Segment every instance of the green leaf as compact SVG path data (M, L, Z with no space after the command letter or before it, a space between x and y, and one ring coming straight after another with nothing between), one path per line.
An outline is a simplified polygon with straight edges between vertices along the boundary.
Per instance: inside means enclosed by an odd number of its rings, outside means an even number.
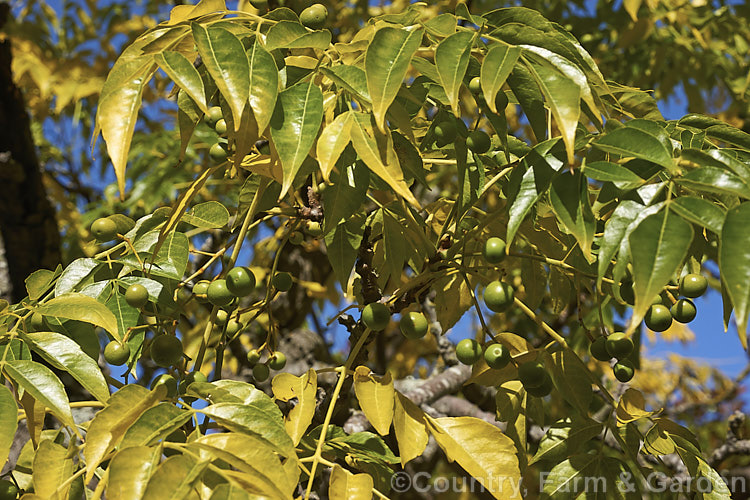
M266 38L266 46L269 51L281 48L293 49L312 48L316 48L320 50L327 50L331 42L331 32L327 30L309 31L297 21L280 21L271 27L268 31Z
M140 315L140 311L126 302L123 292L118 291L110 295L107 301L106 306L114 315L117 320L118 328L118 335L114 337L119 340L125 338L129 329L137 326ZM128 340L132 339L129 336Z
M564 400L576 408L581 415L587 415L593 396L593 392L589 375L589 370L572 350L567 349L565 350L556 352L551 355L547 364L551 369L551 373L554 384L560 394Z
M531 127L537 143L540 143L546 139L547 127L547 113L544 104L544 97L530 70L525 65L516 64L507 79L507 82L521 107Z
M0 386L0 463L5 463L12 445L17 428L17 424L18 406L10 390L4 386Z
M681 159L696 163L701 166L713 166L730 170L743 179L750 178L750 166L735 158L727 150L717 149L703 150L686 148L681 151Z
M663 167L672 173L676 173L677 169L673 162L672 154L657 137L637 128L631 127L620 127L601 136L591 145L606 152L627 157L633 157L647 160Z
M96 414L89 425L83 450L83 454L88 468L86 476L87 483L93 478L97 467L108 453L116 447L129 427L147 410L166 397L166 387L159 385L152 391L140 386L131 384L123 387L113 394L107 402L107 406Z
M533 464L537 462L547 460L558 463L564 460L579 449L585 444L601 434L604 425L588 418L582 418L573 420L567 419L560 420L550 427L540 442L537 452L529 463Z
M181 218L182 221L197 227L204 228L222 228L228 224L230 215L226 207L217 201L209 201L196 205Z
M28 343L31 348L54 367L69 373L93 396L101 402L105 402L110 396L108 386L96 361L85 354L76 342L61 334L54 332L25 333L22 338Z
M199 461L188 455L177 455L167 459L159 465L149 480L142 498L144 500L179 500L192 497L194 484L209 465L209 461L205 458Z
M480 77L481 85L486 102L490 109L494 113L498 113L502 111L497 109L495 103L495 97L501 90L521 54L521 50L519 47L497 44L491 47L487 53L482 63Z
M45 316L51 316L59 318L75 320L86 322L102 328L111 334L114 338L119 339L117 319L107 307L91 297L77 293L70 293L53 298L39 307L38 312Z
M28 360L6 360L3 367L6 375L20 387L29 393L34 399L50 409L53 414L65 425L75 428L68 397L63 385L55 374L47 367L39 363Z
M459 96L459 91L465 74L468 67L474 34L473 32L462 31L449 36L439 43L435 51L435 62L440 80L455 116L460 118L461 112L458 104Z
M411 59L421 43L423 32L422 28L411 30L389 27L383 27L376 32L365 53L365 70L367 78L367 84L373 107L373 112L377 126L381 131L385 132L385 118L387 110L397 95L408 70Z
M697 224L708 229L720 236L726 213L721 207L716 204L704 199L691 196L681 196L672 200L670 204L670 209L674 210L677 214L689 221Z
M750 186L741 178L723 169L711 166L704 166L689 172L681 177L674 179L677 183L688 188L707 193L732 194L739 196L745 199L750 199Z
M746 149L750 149L750 134L729 125L725 122L718 119L703 115L694 114L690 114L679 120L678 124L684 126L689 126L705 130L708 136L733 145Z
M591 245L593 241L595 229L595 219L591 207L587 181L578 169L571 173L563 172L553 179L550 191L550 199L553 209L559 220L565 227L577 240L585 257L592 263L593 259L591 255Z
M189 241L185 234L178 232L171 232L166 237L153 260L154 267L150 267L150 272L155 275L159 275L178 280L182 279L187 267L189 254Z
M179 161L183 160L194 131L201 118L201 111L197 104L187 94L184 90L180 89L177 94L178 114L177 118L180 137L180 150Z
M384 134L373 127L371 121L372 115L363 113L354 113L354 118L351 130L353 146L359 156L371 170L390 186L395 192L417 208L419 208L419 203L404 180L403 172L393 146L393 141L389 130Z
M334 120L327 124L318 138L316 150L321 172L327 182L336 163L351 139L351 125L352 113L348 111L336 116Z
M630 235L628 241L632 258L635 301L631 323L631 329L640 322L653 300L677 273L682 265L693 239L693 229L691 225L667 209L659 213L646 217Z
M279 76L277 67L272 55L258 42L256 37L247 51L247 55L250 72L249 91L249 103L258 126L258 130L262 134L270 122L278 95Z
M48 291L54 279L62 268L58 267L58 273L45 269L40 269L30 274L24 281L28 295L30 300L38 300Z
M206 28L194 22L191 26L196 46L206 68L216 84L221 94L229 105L233 117L234 129L238 131L245 105L248 100L250 84L249 80L250 72L248 61L242 42L228 30L218 27L210 27Z
M616 459L609 457L603 457L599 454L578 454L556 465L545 479L543 483L544 487L541 498L546 500L560 498L591 498L613 500L629 499L637 500L643 498L638 490L637 482L628 468ZM623 483L623 478L632 478L627 483Z
M406 232L404 223L388 210L382 210L382 217L383 224L382 229L384 248L384 256L386 265L386 269L381 274L381 278L386 273L398 281L404 269L404 263L411 259L415 259L415 246L410 243L410 239Z
M529 64L528 68L532 76L536 81L557 124L566 147L568 164L572 165L575 161L574 155L575 151L575 138L580 110L581 88L578 83L552 65L543 62L538 64Z
M727 212L726 218L722 227L718 259L722 281L734 307L739 338L743 346L747 351L747 336L748 310L750 306L750 233L747 229L750 222L750 203L743 203Z
M56 282L55 291L55 296L59 296L73 291L89 276L103 264L93 258L80 258L75 260L66 267Z
M162 402L148 409L140 415L136 421L127 429L119 446L121 450L129 447L152 446L159 440L167 436L176 429L180 427L192 417L193 412L177 408L174 404L166 402Z
M372 490L374 486L372 477L366 473L354 474L344 469L339 465L335 465L332 469L329 482L329 497L333 500L370 500L373 495Z
M206 100L206 94L203 81L198 71L193 64L181 52L165 51L155 55L155 60L159 66L176 85L185 91L198 106L203 113L208 113L208 108Z
M360 161L345 167L342 174L334 177L333 185L329 186L323 193L323 201L325 208L325 225L324 229L326 234L332 230L343 220L349 219L360 207L365 200L370 178L368 169Z
M427 31L432 34L441 37L448 37L456 32L457 24L457 20L455 16L451 14L445 13L446 14L441 14L422 23Z
M582 170L585 175L592 179L604 182L611 182L618 188L624 190L630 190L645 184L644 180L631 170L619 164L607 161L597 161L585 164Z
M290 188L296 174L313 146L322 122L323 114L323 94L317 85L310 81L296 84L280 93L271 122L271 134L283 168L283 181L280 198L284 196Z
M617 206L605 225L604 233L599 242L600 247L598 257L598 275L597 286L601 286L601 282L607 271L612 259L615 255L623 242L627 238L634 228L630 225L636 220L638 216L646 207L632 200L624 200Z
M327 233L325 237L328 258L336 276L341 285L343 290L347 290L348 281L355 262L364 231L364 216L352 216L349 220L342 222L336 226L335 230Z
M148 481L158 466L162 451L157 447L138 446L120 450L112 459L108 468L109 474L106 491L106 499L111 500L129 500L143 497Z
M343 64L336 65L330 68L321 67L320 72L329 78L339 87L349 92L355 99L368 105L371 105L371 98L367 86L367 81L365 71L357 66Z

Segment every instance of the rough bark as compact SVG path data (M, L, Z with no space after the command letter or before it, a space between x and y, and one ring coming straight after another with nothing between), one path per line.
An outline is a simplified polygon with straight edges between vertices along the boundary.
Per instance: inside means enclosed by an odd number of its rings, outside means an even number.
M10 39L0 42L0 128L3 132L0 136L0 232L3 240L8 273L12 289L10 295L13 301L18 301L26 295L24 281L30 273L40 268L54 269L60 261L60 240L54 210L46 195L23 96L19 88L14 84L11 69L12 52ZM10 14L10 8L7 3L0 3L0 29L4 26Z

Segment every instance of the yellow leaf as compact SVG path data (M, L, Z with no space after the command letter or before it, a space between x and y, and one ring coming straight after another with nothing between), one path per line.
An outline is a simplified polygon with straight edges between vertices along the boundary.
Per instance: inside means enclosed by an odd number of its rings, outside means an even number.
M71 483L61 488L62 484L74 473L74 464L72 458L67 458L68 450L52 440L45 440L40 443L33 460L32 477L35 493L43 498L56 499L63 499L67 498Z
M661 412L661 409L653 411L647 411L645 408L645 400L643 394L639 391L632 388L628 388L619 400L616 412L618 426L623 426L630 422L646 417L652 416Z
M363 113L354 113L351 128L352 143L357 153L371 171L377 175L391 187L395 192L417 208L421 207L404 180L403 172L393 146L392 138L388 130L384 134L371 125L372 115Z
M329 485L329 498L333 500L370 500L372 497L373 480L371 476L365 473L357 474L353 474L339 466L335 465L332 469Z
M285 418L284 423L287 432L292 439L295 445L297 445L309 426L313 418L316 404L317 382L316 372L311 368L306 374L297 377L289 373L282 373L273 378L272 385L272 390L275 398L286 402L297 397L298 402Z
M433 436L450 461L455 461L486 488L496 499L522 498L519 491L521 478L516 448L512 440L498 428L483 420L472 417L447 417L434 419L425 415L429 427Z
M202 0L196 5L179 5L171 9L169 21L165 24L172 25L218 11L225 11L226 8L224 0Z
M394 404L395 392L393 386L393 381L390 373L386 373L382 378L371 374L370 369L364 366L358 366L354 374L354 389L361 408L367 418L379 434L388 435L394 413Z
M401 463L404 467L406 463L422 454L428 442L429 436L424 417L424 412L408 398L400 393L396 392L393 422L395 433L399 448Z
M346 112L336 116L336 118L324 128L317 141L317 157L323 177L328 182L330 173L342 153L351 140L352 112Z
M642 3L642 0L624 0L623 7L630 16L635 23L638 19L638 11Z
M28 391L25 391L20 401L24 409L28 431L32 442L35 447L39 445L42 430L46 413L44 405L38 403Z

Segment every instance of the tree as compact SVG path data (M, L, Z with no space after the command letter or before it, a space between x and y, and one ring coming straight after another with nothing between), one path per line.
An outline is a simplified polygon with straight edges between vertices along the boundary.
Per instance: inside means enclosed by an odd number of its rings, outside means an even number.
M488 497L576 498L594 493L606 498L676 498L689 490L703 498L725 498L744 489L719 476L744 477L748 443L741 439L744 415L731 413L741 383L686 359L672 372L641 354L643 327L686 338L696 298L710 286L723 296L725 326L733 314L745 349L750 292L747 220L750 215L750 134L702 113L664 121L651 95L607 74L632 78L610 58L598 62L568 29L527 8L436 10L423 4L397 5L370 19L362 5L323 30L297 6L228 9L221 0L203 0L195 6L179 5L121 50L98 95L95 121L84 129L101 135L118 182L104 203L85 211L86 228L67 234L69 263L29 274L22 301L0 303L0 371L0 457L8 455L19 420L25 419L30 437L14 460L11 480L31 498L101 496L108 498L358 498L432 495L446 486L437 479L461 478ZM139 110L166 97L173 105L141 126ZM718 405L729 426L727 434L700 416L711 405ZM325 334L337 321L349 344L341 357ZM714 68L733 83L744 66L720 61ZM457 347L446 336L453 329L472 329ZM636 24L642 12L628 2L627 15ZM177 129L153 124L168 115ZM737 103L748 89L734 86ZM682 404L669 406L674 391Z

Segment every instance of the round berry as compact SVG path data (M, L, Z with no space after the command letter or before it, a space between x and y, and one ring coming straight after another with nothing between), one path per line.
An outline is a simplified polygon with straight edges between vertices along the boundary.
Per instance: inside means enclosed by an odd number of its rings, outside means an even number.
M131 352L129 345L115 340L110 342L105 346L104 353L104 357L106 362L112 365L119 366L124 365L128 361Z
M399 326L402 333L407 339L419 339L425 336L429 329L428 321L422 313L414 312L407 312L409 313L403 314L399 322Z
M635 371L633 364L628 360L619 360L613 367L613 372L618 381L625 383L629 381L633 378Z
M537 387L525 387L526 392L531 396L540 398L549 395L554 387L552 379L546 372L542 384Z
M187 374L180 384L180 392L184 394L190 385L195 382L204 383L208 382L208 379L206 375L199 371L194 371Z
M475 130L469 134L466 140L467 147L473 152L479 154L483 154L489 151L491 147L491 140L489 136L483 131L479 130Z
M234 295L228 289L226 280L222 279L218 279L210 283L206 294L208 299L211 304L221 307L230 304L234 298Z
M110 241L116 237L117 233L117 225L112 219L106 218L99 218L93 222L90 229L93 236L100 242Z
M247 354L246 358L249 364L252 366L256 365L259 362L260 358L260 353L255 349L251 349Z
M633 282L630 280L624 280L620 287L620 295L624 302L630 305L634 305L635 301L635 297L634 293Z
M613 358L622 359L630 355L633 351L634 345L631 339L621 332L614 332L606 338L605 346L606 352L610 355L606 360Z
M319 30L325 27L326 20L328 15L328 12L325 6L319 3L316 3L305 9L300 13L300 20L303 25L313 30Z
M163 374L153 380L150 387L153 391L157 386L164 385L167 389L167 398L172 398L177 394L177 390L178 386L177 381L174 377L168 374Z
M389 308L385 305L381 303L371 303L364 307L361 314L361 319L366 327L374 331L379 331L384 329L389 324L391 315Z
M205 123L211 127L215 127L216 123L223 118L223 113L221 107L217 106L212 106L214 107L209 108L208 113L204 115L204 119Z
M480 77L473 77L470 81L468 87L470 91L474 94L479 94L481 91L481 82Z
M268 361L268 365L271 369L276 370L281 370L286 366L287 359L283 352L277 351L270 357Z
M302 233L298 231L295 231L290 234L289 238L289 242L294 245L298 245L302 243L304 241L304 237Z
M482 349L480 344L475 339L462 339L456 346L456 355L458 360L465 365L472 365L478 361L482 355Z
M279 272L274 275L272 281L272 285L278 290L282 292L286 292L290 290L293 284L293 282L291 274L287 272Z
M697 310L693 302L689 299L681 299L672 305L670 312L675 321L682 323L690 323L696 316Z
M229 315L226 310L220 309L217 312L215 322L216 325L221 326L225 325L229 317Z
M684 276L680 282L679 289L680 294L689 298L696 298L702 296L707 289L708 285L707 279L703 275L691 273Z
M545 377L548 377L543 364L538 361L534 361L521 364L518 369L519 380L520 380L525 389L539 388L545 382Z
M497 237L490 237L485 243L483 254L485 261L491 264L497 264L503 261L506 256L506 245L505 241Z
M216 122L216 123L214 127L215 131L220 135L222 135L226 134L227 130L227 124L225 120L221 119Z
M268 379L269 375L270 375L270 371L268 366L264 364L257 364L253 367L252 371L254 379L258 382L263 382Z
M494 312L498 313L506 311L514 302L514 292L513 287L509 284L496 280L487 285L484 291L484 301L488 308Z
M672 316L669 309L663 305L658 304L650 306L644 318L647 327L656 332L662 332L668 329L672 323Z
M234 318L230 319L226 326L226 334L229 336L234 336L245 326Z
M158 366L167 368L176 364L182 359L183 353L183 349L181 341L175 336L167 334L163 334L154 338L150 347L150 355L152 359Z
M600 336L591 343L589 351L594 358L600 361L609 361L612 357L608 352L606 348L607 337Z
M207 280L201 280L194 285L192 291L198 301L202 303L206 303L208 301L207 294L208 289L211 283Z
M220 163L225 161L228 157L228 151L224 145L220 143L215 143L210 147L209 151L209 155L212 160L216 163Z
M443 120L436 125L434 129L435 137L440 140L445 144L450 143L455 141L457 136L457 128L455 122L451 120Z
M148 301L149 296L148 291L143 285L137 283L130 286L126 289L125 295L125 299L128 304L132 307L139 309L143 307Z
M511 359L510 351L503 345L498 343L493 343L488 345L484 352L484 357L485 361L490 368L497 369L501 369L508 365Z
M248 295L255 289L256 281L254 274L247 267L234 267L226 274L226 285L231 294L238 297L243 297Z

